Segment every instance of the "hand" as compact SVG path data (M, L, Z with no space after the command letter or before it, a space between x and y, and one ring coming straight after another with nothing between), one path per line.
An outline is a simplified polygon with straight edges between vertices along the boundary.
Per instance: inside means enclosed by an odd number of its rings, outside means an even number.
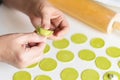
M28 66L32 64L37 62L42 59L43 52L45 45L45 40L47 40L43 37L38 36L36 33L27 33L25 34L10 34L2 36L0 36L0 61L5 62L19 68L23 68Z
M12 7L17 9L23 12L29 16L32 23L35 27L41 26L45 28L45 29L49 29L54 31L54 34L48 38L55 40L56 39L61 39L69 30L69 25L63 13L57 9L52 6L52 5L47 2L47 0L4 0L4 2L8 7Z
M34 7L35 6L34 8L31 3L31 7L33 7L33 10L28 9L30 10L29 12L29 16L33 25L36 27L38 27L40 25L46 29L49 29L54 31L54 33L51 37L50 35L50 39L54 39L53 40L57 39L61 39L69 30L69 25L65 17L62 12L61 12L57 9L52 6L46 1L39 1L39 0L35 3Z

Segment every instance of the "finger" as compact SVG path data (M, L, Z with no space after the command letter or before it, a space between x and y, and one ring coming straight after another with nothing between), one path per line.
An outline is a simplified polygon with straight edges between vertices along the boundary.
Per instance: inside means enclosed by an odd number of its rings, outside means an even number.
M59 27L59 26L63 19L63 16L60 14L56 15L58 16L55 16L55 18L52 18L51 22L53 26L54 24L54 27Z
M33 47L29 49L29 54L27 55L31 58L35 58L41 55L42 54L44 49L46 45L45 43L40 43L36 46L33 46Z
M31 17L30 20L31 18L31 22L36 29L38 27L41 26L41 18L39 17Z
M32 63L36 63L40 61L44 58L44 55L42 54L36 57L37 58L32 59Z
M60 40L64 37L62 36L55 36L53 35L49 37L49 39L56 40Z
M31 50L31 54L33 52L38 53L44 50L44 49L46 45L46 43L44 42L40 42L42 43L38 43L38 45L32 47Z
M34 43L37 42L35 43L40 42L45 42L46 41L46 37L40 36L36 33L34 32L30 33L29 33L24 36L23 35L22 41L23 39L23 42L27 43L31 43L32 42Z
M42 53L43 55L43 51L44 49L46 44L44 43L39 43L39 45L34 46L30 48L26 48L25 51L26 54L25 55L26 58L29 59L33 59L41 55Z
M68 21L65 19L65 17L62 18L64 19L60 22L59 27L60 30L57 32L57 35L61 36L67 33L69 30L70 29Z
M69 27L64 27L56 31L56 36L64 36L67 32L68 34L69 28Z
M41 23L42 27L44 27L46 29L50 29L50 22L51 24L50 19L50 15L46 14L47 13L42 13L42 19Z
M41 55L36 57L37 58L31 59L31 62L30 60L26 67L28 67L30 65L40 62L44 57L44 55L42 53Z

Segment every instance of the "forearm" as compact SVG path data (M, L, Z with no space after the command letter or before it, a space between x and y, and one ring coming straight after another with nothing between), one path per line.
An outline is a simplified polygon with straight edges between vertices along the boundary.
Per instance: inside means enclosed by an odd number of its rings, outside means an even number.
M40 5L47 1L48 0L3 0L3 3L7 6L11 8L14 8L18 10L23 12L24 13L28 15L32 12L30 11L34 11L32 13L35 11L37 10L35 9L38 9Z
M29 3L28 4L29 0L3 0L3 3L7 6L11 8L14 8L23 12L26 12L27 7Z

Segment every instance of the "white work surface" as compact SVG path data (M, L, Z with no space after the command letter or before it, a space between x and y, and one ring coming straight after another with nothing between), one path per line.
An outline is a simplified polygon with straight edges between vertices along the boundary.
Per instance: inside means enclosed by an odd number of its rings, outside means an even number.
M106 48L110 47L111 46L115 46L120 48L120 34L118 31L114 31L114 32L110 34L106 34L98 31L88 26L83 23L72 18L68 16L66 16L70 24L70 32L64 37L67 38L70 42L70 46L67 48L66 49L71 51L74 52L75 57L73 61L67 63L63 63L57 60L56 57L56 53L60 50L55 48L52 45L52 41L48 40L48 42L47 43L51 45L51 49L49 53L45 55L45 57L49 57L53 58L57 61L58 65L56 69L52 71L48 72L43 71L39 69L39 67L34 68L30 69L21 69L30 72L32 76L32 80L33 80L35 76L42 74L44 74L49 76L53 79L51 80L61 80L60 77L60 73L64 68L71 67L75 68L79 73L79 77L78 80L81 80L80 76L83 70L84 71L86 69L93 69L97 71L100 75L100 80L103 80L103 74L108 71L115 71L120 72L120 70L118 66L117 67L117 63L120 59L118 58L113 58L107 55L106 54ZM0 5L0 35L11 33L15 33L30 32L35 30L30 22L29 18L23 14L17 11L7 8L2 5L1 7ZM95 52L96 53L96 57L101 56L103 56L110 60L112 64L112 66L110 69L106 70L102 70L96 67L95 64L95 59L89 62L84 61L79 59L78 55L78 51L82 50L80 49L89 49ZM14 67L6 64L4 63L0 63L0 80L12 80L12 78L15 72L20 71L22 71L21 70ZM77 45L71 42L70 38L73 33L81 33L85 34L88 38L87 42L86 43ZM105 43L105 46L102 48L97 49L90 46L90 41L92 38L96 38L97 37L104 39Z

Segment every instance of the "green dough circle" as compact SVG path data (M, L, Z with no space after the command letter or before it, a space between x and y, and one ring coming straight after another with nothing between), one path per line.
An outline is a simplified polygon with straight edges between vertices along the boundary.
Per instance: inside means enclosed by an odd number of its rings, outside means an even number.
M104 40L100 38L94 38L90 41L90 45L95 48L102 48L105 44Z
M50 46L48 44L45 46L44 53L44 54L48 53L50 50Z
M57 55L57 59L62 62L68 62L72 60L73 60L74 56L74 54L70 51L66 50L62 50L58 52Z
M94 52L90 50L86 49L82 50L78 53L80 59L88 61L90 61L94 59L95 59L96 56Z
M41 60L39 64L40 69L44 70L45 71L50 71L54 70L57 66L57 63L54 59L50 58L46 58L42 60Z
M90 69L86 69L88 70L84 70L81 75L82 80L99 80L100 78L100 77L97 71Z
M106 72L103 77L103 80L113 80L111 79L110 79L109 75L112 75L117 77L119 79L113 79L116 80L120 80L120 73L113 71L108 71L110 72Z
M35 63L31 65L26 68L33 68L37 66L38 64L39 63Z
M86 42L87 40L87 39L86 35L78 33L77 33L73 35L72 35L71 39L73 43L77 44L81 44Z
M50 77L46 75L38 75L40 76L36 76L34 80L52 80L51 77Z
M103 57L97 57L95 61L97 67L103 70L106 70L110 68L111 67L111 63L107 58Z
M63 49L68 47L70 43L69 42L67 39L61 39L63 40L59 40L53 41L53 45L54 47L59 49Z
M120 61L118 61L118 66L120 69Z
M31 74L29 72L25 71L18 71L20 72L16 72L13 77L13 80L31 80Z
M64 80L77 80L77 79L79 75L79 73L75 70L77 69L71 68L68 68L64 69L61 73L61 79Z
M106 53L110 56L114 58L120 57L120 48L114 47L109 47L108 49L107 47Z

